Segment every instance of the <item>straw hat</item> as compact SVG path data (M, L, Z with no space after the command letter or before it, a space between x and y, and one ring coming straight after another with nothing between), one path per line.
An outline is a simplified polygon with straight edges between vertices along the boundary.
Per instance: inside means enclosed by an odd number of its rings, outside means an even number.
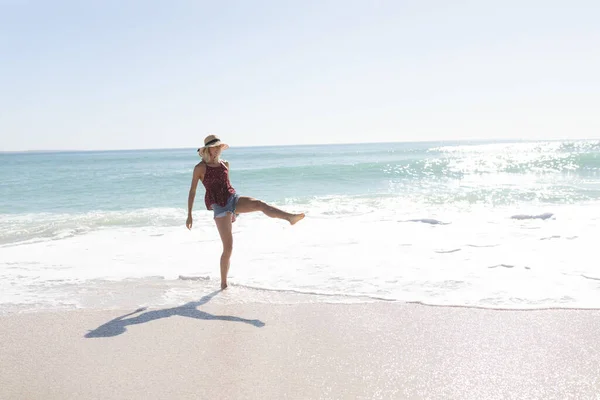
M221 139L215 135L208 135L204 140L204 146L198 149L197 151L200 152L205 149L211 147L216 147L220 146L223 150L229 148L229 145L221 142Z

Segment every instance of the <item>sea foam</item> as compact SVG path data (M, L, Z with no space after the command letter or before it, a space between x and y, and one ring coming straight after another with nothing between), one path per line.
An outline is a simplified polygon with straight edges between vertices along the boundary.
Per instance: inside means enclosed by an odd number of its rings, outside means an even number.
M459 207L440 209L390 202L385 208L371 209L363 202L340 198L336 203L340 208L358 211L346 217L327 214L327 207L314 202L308 217L296 226L258 214L242 214L233 225L234 241L230 280L233 291L245 290L246 300L266 301L283 293L321 296L322 300L385 300L488 307L598 307L595 281L584 277L596 277L592 251L600 213L598 205L553 207L560 219L530 219L527 228L508 217L517 210L484 207L466 210ZM168 305L219 285L220 239L209 212L197 212L193 230L187 230L182 219L177 226L106 227L56 240L29 242L2 247L0 299L4 305L31 307L86 307L94 304L107 306L111 297L115 304L131 304L136 298L120 292L137 292L145 305ZM402 224L397 221L421 220L410 214L433 215L452 224ZM106 296L94 296L102 287ZM551 241L542 238L557 237Z

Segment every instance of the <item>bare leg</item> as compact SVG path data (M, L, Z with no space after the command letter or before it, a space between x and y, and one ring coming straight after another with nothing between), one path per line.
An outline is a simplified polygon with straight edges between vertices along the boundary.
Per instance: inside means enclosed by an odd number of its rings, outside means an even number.
M245 213L258 211L262 211L266 215L272 218L277 218L286 220L293 225L305 217L304 213L294 214L286 212L257 199L242 196L239 199L236 206L236 213Z
M215 220L223 245L223 251L220 260L221 285L221 289L227 289L227 278L230 265L230 260L232 252L233 243L232 228L232 218L228 213L225 217L215 218Z

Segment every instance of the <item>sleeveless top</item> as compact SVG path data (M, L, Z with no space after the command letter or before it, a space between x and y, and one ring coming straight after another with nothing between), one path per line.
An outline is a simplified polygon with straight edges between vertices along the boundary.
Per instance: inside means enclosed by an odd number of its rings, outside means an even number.
M219 167L212 167L206 164L206 171L202 182L206 190L205 197L205 204L208 210L212 210L212 204L216 204L222 207L225 206L230 196L236 193L229 180L228 169L221 160Z

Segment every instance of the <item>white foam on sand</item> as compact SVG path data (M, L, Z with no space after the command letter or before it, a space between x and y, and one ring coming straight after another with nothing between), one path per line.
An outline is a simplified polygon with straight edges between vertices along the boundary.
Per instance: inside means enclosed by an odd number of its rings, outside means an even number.
M230 275L231 301L352 301L390 300L408 302L500 308L599 307L596 280L584 278L597 276L597 264L594 260L600 209L595 203L589 205L516 208L412 206L393 198L377 200L377 204L333 198L309 206L306 219L294 226L259 215L242 215L234 225L234 250ZM120 302L153 305L174 304L205 290L219 287L220 240L209 212L197 213L192 231L185 229L183 219L180 226L101 227L92 231L63 238L0 247L0 304L4 308L53 308L119 306ZM542 215L552 212L553 218L513 219L514 215ZM445 223L401 223L402 221L440 221Z

